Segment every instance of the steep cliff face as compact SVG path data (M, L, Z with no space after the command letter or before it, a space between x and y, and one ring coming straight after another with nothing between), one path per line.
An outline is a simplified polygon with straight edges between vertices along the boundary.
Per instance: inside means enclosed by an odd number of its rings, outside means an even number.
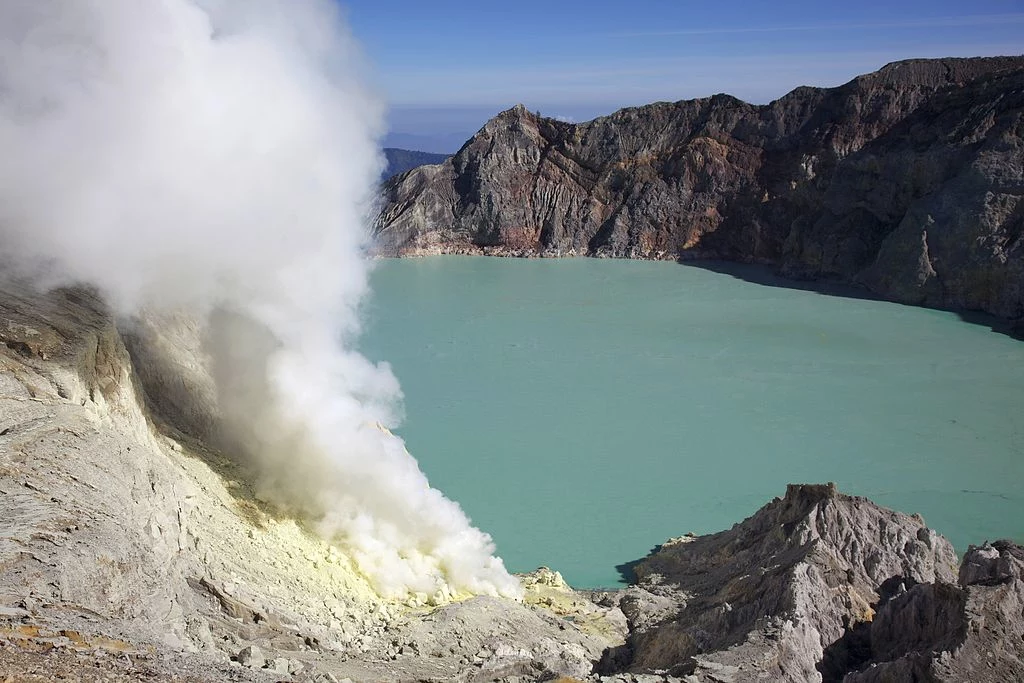
M493 118L446 163L414 170L388 181L375 228L379 252L388 256L445 253L492 253L504 255L577 255L675 259L716 258L777 264L785 274L802 278L833 278L860 283L879 295L916 304L984 310L1010 319L1024 316L1024 203L1024 57L906 61L895 63L833 89L801 87L769 105L755 106L725 95L626 109L588 123L570 124L540 117L518 106Z

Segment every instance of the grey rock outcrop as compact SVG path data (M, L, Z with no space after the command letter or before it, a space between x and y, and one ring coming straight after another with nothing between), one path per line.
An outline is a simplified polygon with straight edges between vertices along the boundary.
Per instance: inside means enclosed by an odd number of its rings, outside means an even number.
M866 499L840 494L833 485L789 486L785 498L777 499L729 531L703 537L674 539L634 566L638 585L628 590L620 602L632 626L625 646L607 653L602 665L606 674L622 671L637 674L666 673L696 681L733 680L822 681L822 668L840 668L845 674L846 656L841 643L848 632L872 621L875 606L900 584L955 580L956 557L950 544L915 517L880 508Z
M802 87L767 105L755 106L725 95L625 109L586 123L570 124L537 116L520 105L493 118L449 160L397 176L386 183L375 230L378 252L387 255L470 253L527 256L602 256L667 259L713 258L774 264L787 276L804 279L836 279L861 285L880 296L913 304L985 311L1011 320L1024 317L1024 57L900 61L833 89Z
M867 662L844 679L848 683L881 683L889 681L931 681L938 682L971 681L982 683L1024 680L1024 549L1006 540L971 548L965 555L959 574L959 584L939 583L916 585L885 603L866 633L870 646Z

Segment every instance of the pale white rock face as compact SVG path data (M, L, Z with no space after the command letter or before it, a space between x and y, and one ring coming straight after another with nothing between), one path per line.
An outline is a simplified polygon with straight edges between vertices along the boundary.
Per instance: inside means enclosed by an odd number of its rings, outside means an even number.
M290 520L271 517L252 496L237 464L176 432L158 432L151 423L130 358L111 320L97 311L98 302L81 292L74 294L87 305L76 305L61 294L15 300L6 292L0 310L5 317L35 316L43 306L59 331L46 354L53 360L7 352L0 360L0 404L2 468L0 474L6 533L0 539L0 553L11 566L0 586L4 604L53 600L126 620L152 638L185 649L202 646L191 636L207 630L197 623L218 618L219 610L209 610L210 595L223 592L265 619L291 621L329 640L325 627L332 615L330 603L352 606L347 617L370 613L381 600L350 558ZM359 617L354 627L372 626L370 620Z
M216 401L201 349L191 344L196 329L180 319L164 327L131 327L132 358L98 297L78 289L43 294L0 288L0 567L0 644L23 629L32 634L10 643L71 646L65 630L82 639L89 653L144 652L155 647L166 660L150 664L158 675L189 673L201 681L288 672L360 680L453 679L484 667L500 676L531 672L565 675L588 671L603 649L622 638L601 620L612 611L571 592L551 571L542 576L564 600L555 607L492 597L452 602L460 596L441 591L385 600L345 543L330 543L307 522L298 521L259 496L248 466L210 444L219 437L207 411ZM4 654L13 651L0 647L0 671L16 665ZM567 621L565 608L582 617L579 624ZM187 430L212 429L199 439Z

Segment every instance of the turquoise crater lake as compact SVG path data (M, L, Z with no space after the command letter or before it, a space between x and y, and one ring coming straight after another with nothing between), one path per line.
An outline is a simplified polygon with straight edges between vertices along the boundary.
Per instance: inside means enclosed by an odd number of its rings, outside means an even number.
M1003 537L1024 541L1024 343L960 320L955 314L752 283L723 273L672 263L590 259L528 260L473 257L382 260L375 271L363 349L371 358L390 362L404 389L406 419L398 431L434 485L461 504L475 524L491 534L511 571L551 565L578 587L614 586L620 579L616 566L638 558L672 535L720 531L743 519L794 482L836 482L842 490L909 513L918 512L962 551L968 544Z

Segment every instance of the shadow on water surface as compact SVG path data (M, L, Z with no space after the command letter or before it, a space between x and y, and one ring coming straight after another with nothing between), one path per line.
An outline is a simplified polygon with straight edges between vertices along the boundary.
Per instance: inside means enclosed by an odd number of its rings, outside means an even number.
M729 276L749 283L778 288L812 292L823 295L843 298L894 303L901 305L915 306L882 297L859 285L833 280L803 280L788 278L779 274L772 265L742 263L714 260L678 260L679 264ZM1024 341L1024 320L1010 321L984 312L952 309L938 309L927 307L936 310L941 310L955 314L963 321L972 324L988 327L991 331Z
M615 568L620 577L618 581L618 585L632 585L638 582L636 577L635 567L646 558L639 558L616 565ZM652 548L649 554L657 552L662 546L660 544Z

